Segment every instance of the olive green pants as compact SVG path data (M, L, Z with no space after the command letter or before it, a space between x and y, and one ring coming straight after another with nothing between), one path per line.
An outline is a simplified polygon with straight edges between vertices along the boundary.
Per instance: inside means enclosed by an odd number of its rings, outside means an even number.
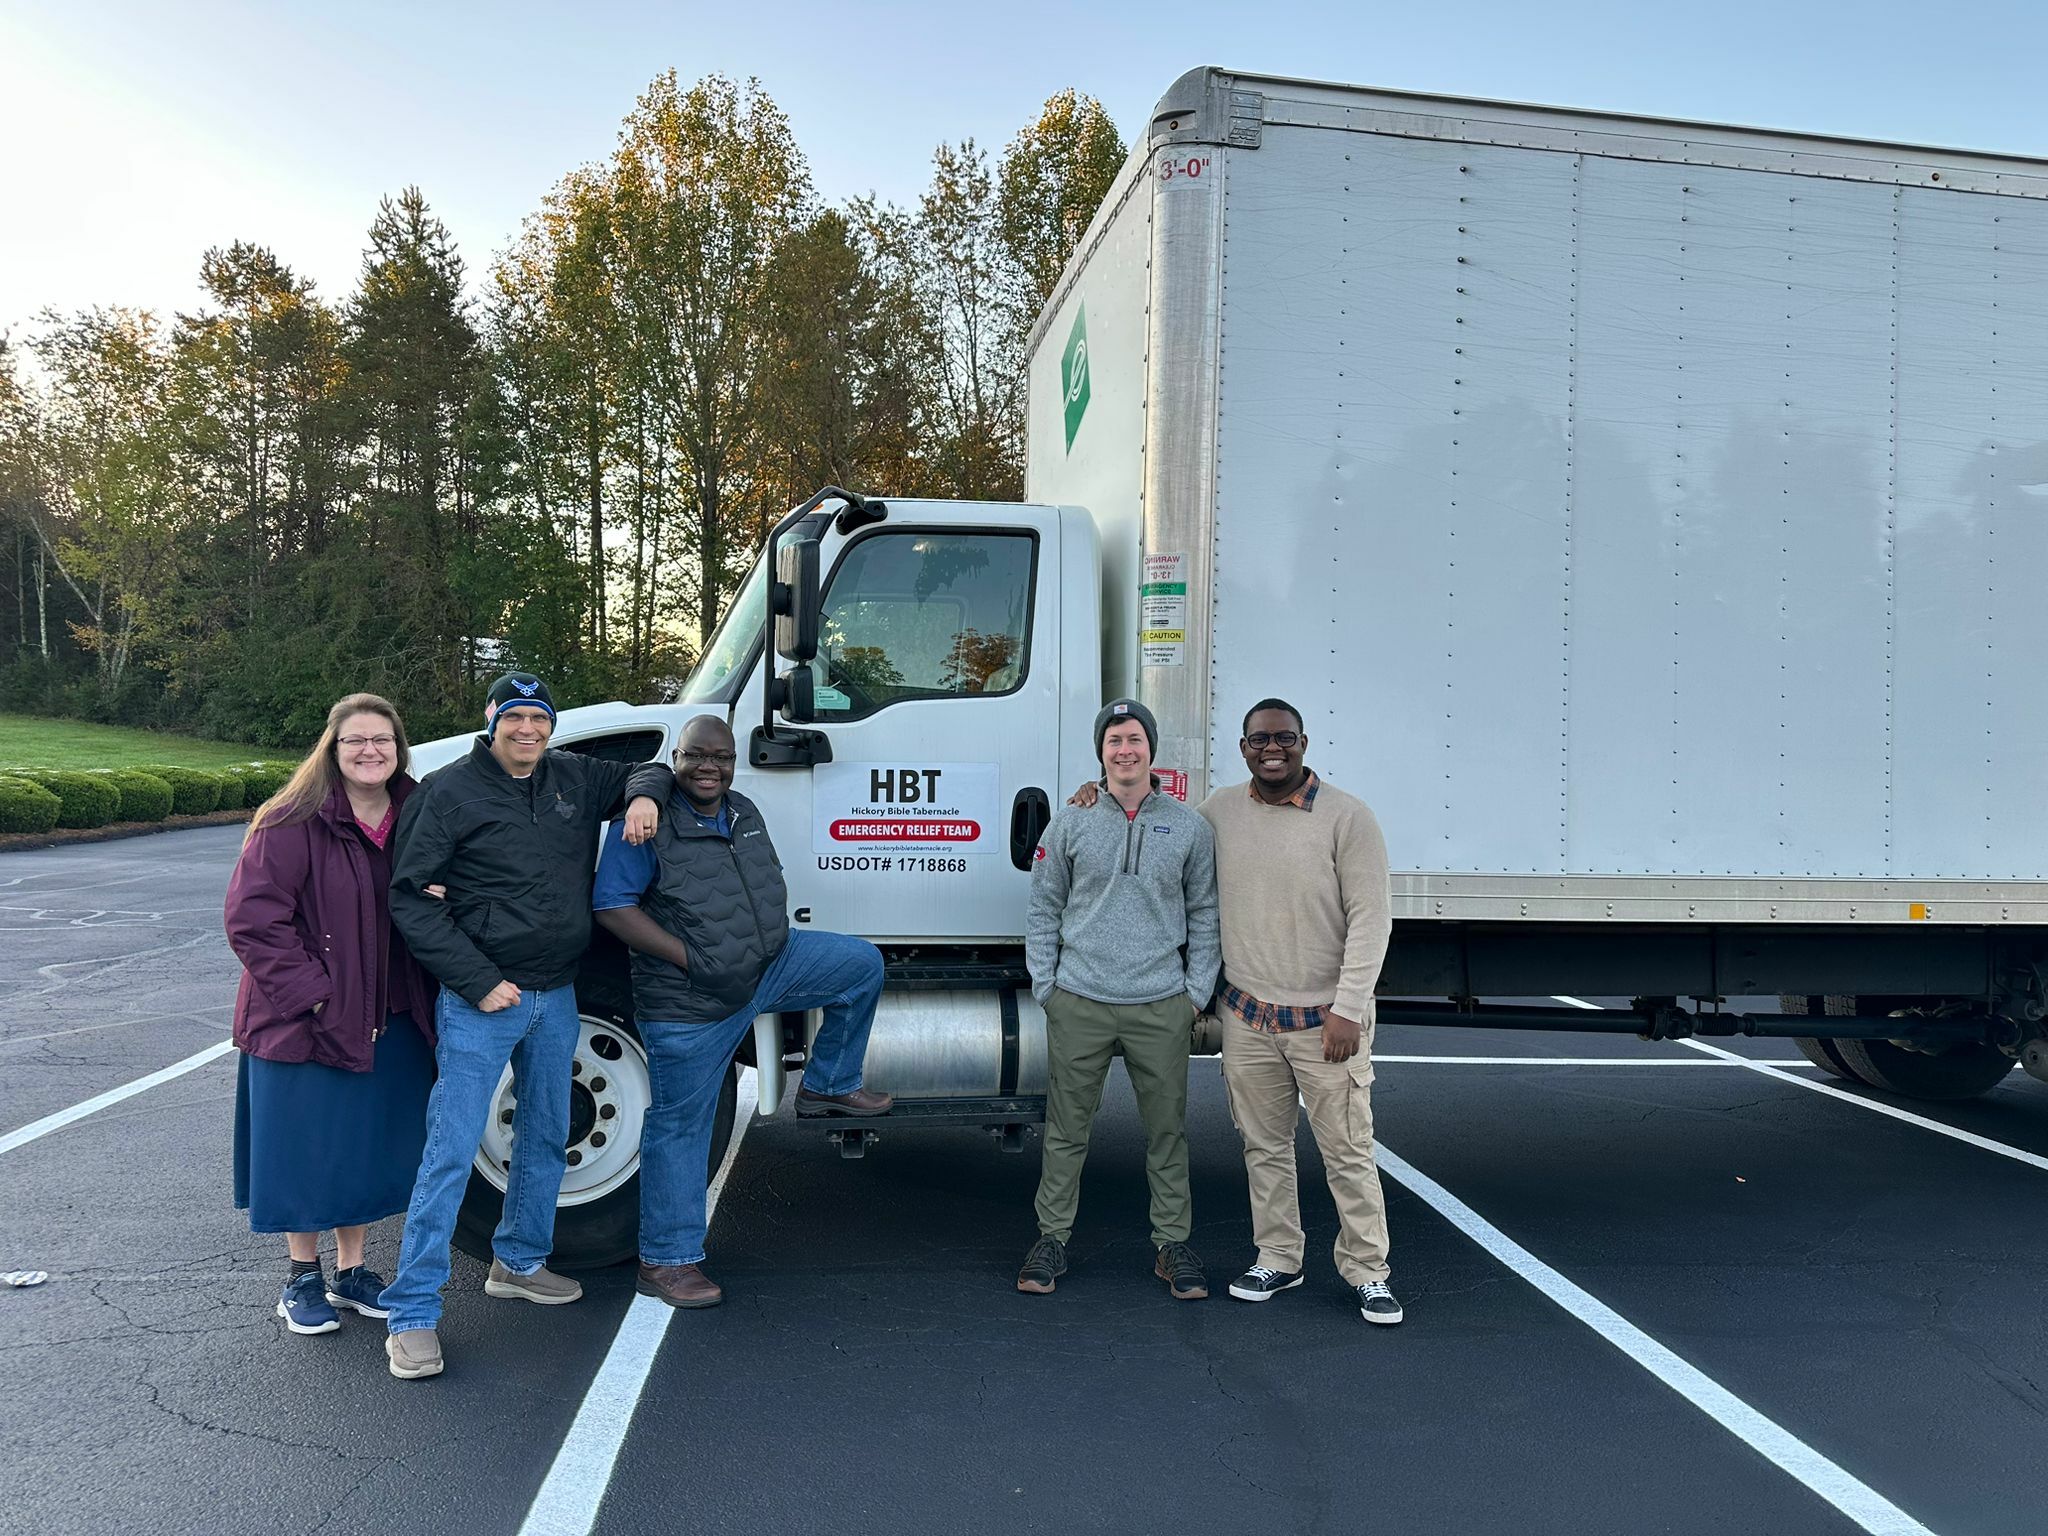
M1192 1004L1185 995L1145 1004L1103 1004L1056 988L1045 1002L1048 1040L1048 1093L1036 1211L1041 1233L1067 1243L1077 1214L1081 1174L1113 1053L1120 1045L1147 1138L1146 1163L1153 1245L1187 1241L1191 1233L1189 1157L1185 1126Z

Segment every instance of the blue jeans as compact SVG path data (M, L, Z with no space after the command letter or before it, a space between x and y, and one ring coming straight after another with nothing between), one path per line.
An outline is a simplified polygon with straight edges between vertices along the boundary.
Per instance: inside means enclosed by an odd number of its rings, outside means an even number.
M863 939L831 932L793 931L744 1008L716 1024L643 1020L639 1027L650 1065L653 1101L642 1125L639 1252L643 1263L660 1266L700 1263L704 1257L709 1145L720 1085L733 1054L759 1014L822 1007L826 1013L802 1079L811 1092L838 1096L861 1088L863 1059L883 983L884 966L879 950Z
M484 1013L443 987L436 1004L438 1078L428 1100L426 1145L406 1216L398 1270L381 1297L391 1333L436 1327L442 1310L440 1293L450 1274L450 1245L457 1215L504 1067L512 1064L517 1102L516 1132L502 1217L492 1239L495 1256L512 1272L528 1275L543 1266L552 1245L556 1203L565 1168L572 1063L580 1029L573 985L546 990L523 989L519 1004L493 1013Z

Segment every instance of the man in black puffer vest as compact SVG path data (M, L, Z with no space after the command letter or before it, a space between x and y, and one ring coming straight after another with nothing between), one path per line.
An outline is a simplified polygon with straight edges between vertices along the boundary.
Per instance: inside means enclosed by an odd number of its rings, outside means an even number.
M593 898L596 920L631 950L636 1019L649 1062L654 1097L642 1128L639 1291L679 1307L715 1306L723 1292L702 1270L709 1146L719 1087L735 1050L761 1012L826 1010L797 1094L798 1115L879 1115L891 1108L891 1097L862 1087L862 1065L883 981L883 960L874 946L854 936L809 930L789 931L782 868L762 818L751 800L730 790L736 761L735 737L719 717L701 716L687 722L675 754L674 787L653 841L635 848L614 828L601 852Z

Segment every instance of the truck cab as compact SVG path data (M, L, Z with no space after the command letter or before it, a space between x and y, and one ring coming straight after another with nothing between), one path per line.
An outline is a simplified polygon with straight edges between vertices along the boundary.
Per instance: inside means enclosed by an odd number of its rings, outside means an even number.
M831 1130L843 1156L859 1156L891 1122L985 1126L1004 1150L1022 1150L1028 1128L1044 1119L1046 1028L1023 963L1023 918L1034 849L1056 803L1094 768L1091 727L1102 696L1101 542L1093 517L1076 507L864 498L824 491L782 521L674 704L638 707L617 702L563 710L552 746L632 762L668 758L689 719L711 713L728 721L741 747L734 787L760 806L785 871L792 924L865 936L884 950L890 974L866 1054L865 1082L897 1097L889 1116ZM572 1267L630 1258L637 1228L639 1130L652 1096L623 950L600 932L577 983L583 1025L575 1062L568 1166L557 1210L556 1255ZM820 1022L817 1013L764 1014L727 1074L709 1155L715 1169L732 1131L741 1066L757 1070L757 1113L775 1114ZM516 1114L516 1083L506 1069L456 1231L464 1250L484 1256L502 1203ZM466 736L417 748L413 771L421 775L467 751Z

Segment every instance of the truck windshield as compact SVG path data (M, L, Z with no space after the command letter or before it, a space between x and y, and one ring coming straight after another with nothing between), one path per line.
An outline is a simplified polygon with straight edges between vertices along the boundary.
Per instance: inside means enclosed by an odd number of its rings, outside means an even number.
M735 696L758 651L763 627L765 596L765 562L758 557L752 569L702 653L699 661L680 693L678 703L728 702Z

